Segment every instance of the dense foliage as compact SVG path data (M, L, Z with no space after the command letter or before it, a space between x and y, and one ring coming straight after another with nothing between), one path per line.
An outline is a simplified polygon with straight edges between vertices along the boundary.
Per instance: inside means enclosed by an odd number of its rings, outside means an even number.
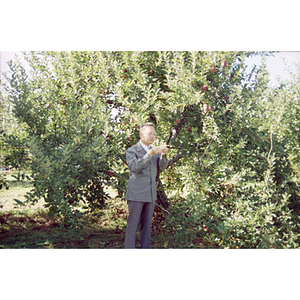
M124 196L128 174L125 158L125 150L138 141L139 125L149 120L157 126L157 144L168 144L170 163L168 169L160 175L158 204L166 213L166 226L172 230L180 246L197 247L197 240L204 239L214 247L247 248L295 248L299 246L299 167L299 77L276 88L270 88L265 65L247 74L244 62L246 57L254 54L245 52L33 52L24 55L32 71L28 75L18 61L10 62L11 76L7 77L9 94L14 107L14 112L19 122L26 125L26 135L22 142L28 149L35 188L28 197L28 202L44 198L51 213L63 217L67 226L77 230L82 228L82 216L87 213L99 214L108 196L104 186L111 185L117 189L119 197Z

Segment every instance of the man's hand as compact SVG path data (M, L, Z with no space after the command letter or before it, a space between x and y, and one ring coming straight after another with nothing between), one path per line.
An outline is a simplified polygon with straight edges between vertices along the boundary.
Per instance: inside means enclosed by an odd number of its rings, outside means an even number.
M152 147L154 148L150 149L149 154L151 156L161 153L163 155L165 155L167 153L168 149L166 146L161 146L157 147Z
M166 153L167 153L169 149L167 147L163 149L161 153L163 154L161 155L166 155Z

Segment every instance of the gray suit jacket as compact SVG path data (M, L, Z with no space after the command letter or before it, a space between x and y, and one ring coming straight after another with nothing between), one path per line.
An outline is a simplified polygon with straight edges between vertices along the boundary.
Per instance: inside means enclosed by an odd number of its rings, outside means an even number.
M166 169L168 161L164 154L161 159L161 154L158 154L151 157L145 150L139 142L130 148L126 152L126 161L130 172L129 175L129 179L127 185L126 199L131 201L150 202L157 200L156 189L156 185L157 163L159 163L160 172Z

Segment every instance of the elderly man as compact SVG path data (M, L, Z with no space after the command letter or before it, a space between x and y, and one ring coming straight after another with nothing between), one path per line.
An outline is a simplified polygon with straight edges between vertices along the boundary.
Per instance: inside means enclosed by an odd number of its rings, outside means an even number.
M140 141L126 151L126 160L130 172L127 187L126 197L128 204L129 213L127 221L127 225L125 241L125 248L135 248L136 231L140 220L140 248L151 248L151 223L154 210L155 202L157 200L156 189L156 183L157 167L162 171L167 167L168 162L165 156L168 150L168 148L164 146L156 147L151 146L155 139L155 126L151 123L146 123L140 127Z

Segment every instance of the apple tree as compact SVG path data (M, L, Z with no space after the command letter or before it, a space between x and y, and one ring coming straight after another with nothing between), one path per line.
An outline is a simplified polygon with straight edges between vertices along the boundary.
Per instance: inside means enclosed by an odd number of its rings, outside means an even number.
M230 82L234 81L241 82L242 78L239 70L243 68L243 59L251 53L219 52L176 52L115 52L111 54L111 73L116 83L109 91L112 95L111 105L118 111L114 125L124 143L120 145L120 158L125 162L125 152L127 148L138 141L138 125L148 121L153 122L157 127L157 144L167 144L171 150L169 156L170 161L169 168L162 177L171 179L164 185L171 190L181 189L182 184L175 169L187 161L193 160L194 153L203 151L207 145L207 137L202 137L200 143L195 140L196 134L201 135L204 127L209 125L203 123L207 113L213 109L224 113L228 108L228 102L231 87ZM168 208L168 202L161 179L158 183L158 204Z
M254 73L255 81L248 80L241 84L237 82L231 81L230 94L225 111L213 110L205 113L202 133L193 132L195 141L200 143L203 137L206 141L206 146L204 150L194 154L193 160L187 161L182 170L187 197L179 204L179 210L168 215L168 221L173 227L177 242L189 247L195 247L205 241L209 247L242 248L294 248L299 246L299 233L291 205L294 195L300 192L292 183L291 172L291 165L282 138L282 126L285 122L283 106L287 101L288 97L280 88L272 89L268 87L268 76L264 65Z
M279 170L276 174L276 182L280 185L282 189L289 189L290 195L289 207L292 212L292 216L294 224L299 224L300 212L300 192L298 187L300 182L299 169L299 151L300 147L299 142L299 108L300 110L299 102L300 88L299 90L300 76L300 64L297 65L298 73L296 74L292 74L292 79L281 83L278 93L276 94L276 98L280 100L280 105L278 108L282 114L282 122L280 123L280 127L278 131L278 137L281 154L278 160L285 162L286 168Z
M7 76L9 96L13 104L13 110L20 123L25 124L28 135L24 143L24 147L28 147L31 157L31 166L34 188L27 196L27 201L35 203L42 199L50 213L62 219L64 225L78 232L84 227L83 219L86 214L96 214L104 207L105 201L109 196L105 188L113 181L110 175L114 152L114 140L112 140L110 110L103 99L108 95L105 91L109 83L109 76L107 72L105 58L99 53L90 54L86 53L49 52L39 53L26 53L25 57L30 67L30 74L26 74L26 71L18 61L10 63L11 75Z

